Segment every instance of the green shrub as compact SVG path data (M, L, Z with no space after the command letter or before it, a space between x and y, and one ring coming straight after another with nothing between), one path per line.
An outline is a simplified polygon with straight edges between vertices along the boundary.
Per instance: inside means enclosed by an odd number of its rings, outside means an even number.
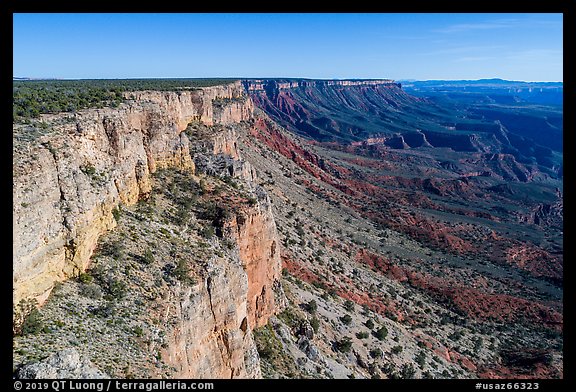
M374 323L372 319L368 319L365 323L365 326L371 330L374 328Z
M116 207L112 209L112 214L114 218L116 221L117 223L120 219L121 213L121 211L119 207Z
M352 347L352 341L350 337L345 337L340 340L335 342L335 348L336 350L341 352L346 353L350 352Z
M382 358L383 354L382 350L379 348L375 348L370 350L369 354L373 359Z
M369 315L371 311L369 307L367 306L369 305L363 304L362 307L362 314L366 316L368 316Z
M108 293L110 297L116 299L120 299L122 298L126 295L127 291L127 286L125 282L121 280L116 278L112 278L109 283L108 286Z
M221 239L221 244L226 248L229 250L231 250L235 248L236 244L237 243L233 240L227 239L223 239L222 241Z
M344 302L344 307L347 311L352 312L353 312L355 308L355 303L348 299Z
M387 337L388 333L388 332L385 326L380 327L375 333L375 337L379 340L381 341L383 340Z
M319 324L319 320L315 315L310 321L310 323L315 333L318 333L320 322Z
M173 271L173 275L181 282L185 284L192 285L196 284L196 280L189 276L190 272L190 269L187 262L183 259L179 259L176 267Z
M85 284L91 283L93 281L93 277L90 274L86 273L80 273L78 277L79 281Z
M205 202L200 205L201 209L199 213L199 218L202 219L211 221L212 225L216 227L221 227L226 220L230 217L230 212L226 208L219 205L214 202Z
M356 333L356 337L359 339L365 339L369 337L369 334L368 333L363 331L364 332L360 332Z
M409 379L413 378L415 374L415 370L412 364L404 364L401 369L401 378L405 379Z
M28 315L22 325L22 330L21 328L22 335L36 334L44 330L44 325L42 316L40 312L37 308L34 308Z
M190 208L184 205L179 205L177 208L173 218L173 222L178 225L182 226L188 221L190 214Z
M137 326L133 328L132 332L138 337L142 337L144 333L144 332L141 326Z
M80 170L85 174L88 176L92 177L96 174L96 170L94 166L91 164L90 163L80 166Z
M294 312L291 308L288 307L278 314L278 318L291 328L294 328L298 326L302 323L303 319Z
M91 309L91 312L95 315L101 317L108 318L115 315L116 313L116 307L114 303L112 302L107 302L101 306L100 307ZM114 320L109 320L110 322Z
M200 233L201 236L207 239L211 239L214 235L214 227L210 225L206 225L201 228Z
M448 336L449 339L453 341L459 341L463 335L463 332L461 331L456 331L454 332Z
M314 300L312 300L307 303L303 305L303 306L305 310L312 314L316 313L317 309L317 302Z
M352 321L352 317L349 315L347 314L339 318L345 325L350 325Z
M141 259L144 264L149 265L155 262L154 256L151 250L149 249L147 249Z
M253 330L254 339L259 354L261 358L270 361L279 355L282 350L282 345L276 337L274 332L270 324L264 326Z
M424 368L425 364L426 364L425 359L426 361L426 355L424 351L419 351L415 358L415 362L421 367L419 368Z
M393 347L392 346L391 352L394 354L398 354L403 351L403 347L398 345Z
M124 249L123 244L119 241L112 241L114 242L110 242L102 244L100 250L102 254L107 255L115 259L115 260L119 260L123 255L123 251Z

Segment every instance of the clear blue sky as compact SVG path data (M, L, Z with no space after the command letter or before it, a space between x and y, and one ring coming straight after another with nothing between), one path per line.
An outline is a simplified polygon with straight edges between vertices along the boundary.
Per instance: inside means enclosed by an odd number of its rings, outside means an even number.
M13 76L71 78L233 77L379 78L410 79L462 79L497 78L532 81L563 81L563 18L562 14L14 14Z

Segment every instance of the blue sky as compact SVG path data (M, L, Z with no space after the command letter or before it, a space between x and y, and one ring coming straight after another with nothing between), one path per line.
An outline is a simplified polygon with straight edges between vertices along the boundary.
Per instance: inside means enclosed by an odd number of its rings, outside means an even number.
M497 78L532 81L563 81L563 14L14 14L13 76L72 78L233 77L376 78L409 79L462 79Z

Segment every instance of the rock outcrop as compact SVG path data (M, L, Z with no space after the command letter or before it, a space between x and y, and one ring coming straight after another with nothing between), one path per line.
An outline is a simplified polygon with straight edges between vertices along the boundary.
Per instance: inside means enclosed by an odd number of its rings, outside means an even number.
M239 246L240 258L249 278L247 295L248 301L248 323L251 328L265 325L271 315L282 305L283 294L279 279L281 272L281 262L279 249L280 243L276 233L276 227L273 217L271 204L267 194L261 194L258 208L251 210L246 214L238 215L231 224L231 230Z
M249 291L248 276L238 259L227 260L214 260L209 263L207 276L202 283L191 288L183 286L175 295L181 299L173 311L177 324L172 330L162 355L167 364L176 368L176 378L261 378L259 358L247 318L247 295Z
M87 359L83 357L74 349L66 349L57 352L45 359L25 366L18 370L17 375L19 379L103 379L110 378L107 374L101 371L91 362Z
M260 186L255 186L256 174L249 162L243 160L238 149L238 133L233 127L221 129L216 132L203 126L194 126L189 128L189 132L195 139L192 147L195 164L199 171L212 175L232 177L242 179L248 186L252 188L256 196L253 206L232 217L230 221L226 223L226 234L232 237L239 247L239 256L248 275L248 325L252 328L264 325L277 308L282 307L283 296L279 280L281 265L279 250L279 242L270 199L264 190Z

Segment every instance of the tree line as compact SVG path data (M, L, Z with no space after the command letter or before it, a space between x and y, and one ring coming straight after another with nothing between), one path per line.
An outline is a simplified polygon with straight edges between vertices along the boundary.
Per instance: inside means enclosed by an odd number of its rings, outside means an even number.
M231 83L235 79L117 79L109 80L99 79L91 80L86 79L82 80L21 80L13 81L13 120L18 123L31 118L37 118L42 114L51 114L63 112L74 112L78 110L90 108L115 107L125 100L125 93L132 91L154 90L159 91L182 91Z

